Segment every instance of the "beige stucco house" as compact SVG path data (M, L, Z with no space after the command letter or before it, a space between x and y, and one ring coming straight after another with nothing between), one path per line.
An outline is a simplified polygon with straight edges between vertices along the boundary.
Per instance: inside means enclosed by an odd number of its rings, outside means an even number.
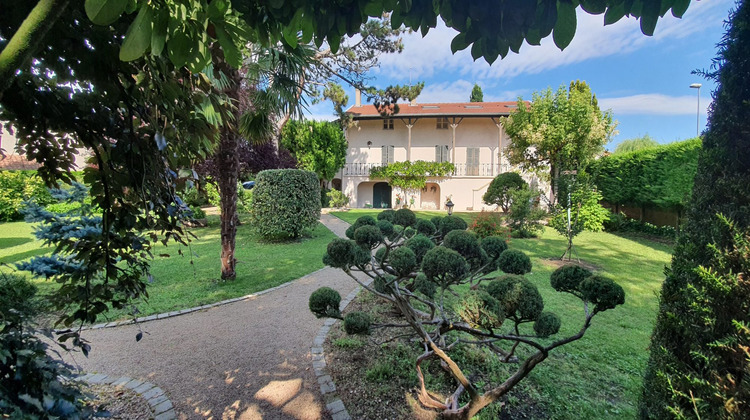
M355 103L348 111L355 123L345 131L349 146L345 165L333 184L350 197L350 206L358 208L369 207L396 207L397 194L403 197L407 204L414 200L413 208L443 210L446 199L449 195L457 211L491 209L496 207L483 204L482 197L493 178L500 173L514 170L509 164L503 151L509 140L500 122L518 106L516 102L421 103L399 104L399 114L384 118L373 105L363 105L358 91ZM404 197L404 192L391 189L384 180L370 180L369 173L371 168L394 162L417 160L442 162L449 161L455 165L455 173L449 177L439 178L429 178L426 187L412 197ZM533 186L539 186L538 180L531 174L521 174Z
M0 170L35 170L39 168L40 164L35 161L28 160L22 151L17 150L17 139L13 133L6 129L4 122L0 121L0 156ZM78 170L83 169L86 165L86 161L90 154L84 149L78 149L76 153L74 162Z

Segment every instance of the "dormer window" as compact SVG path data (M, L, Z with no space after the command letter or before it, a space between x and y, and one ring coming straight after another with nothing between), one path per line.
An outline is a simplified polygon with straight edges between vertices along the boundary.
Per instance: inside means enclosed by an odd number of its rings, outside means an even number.
M392 118L388 118L383 120L383 129L386 130L393 130L394 128L394 121Z
M448 129L450 124L448 117L439 117L437 120L437 124L436 128L439 129Z

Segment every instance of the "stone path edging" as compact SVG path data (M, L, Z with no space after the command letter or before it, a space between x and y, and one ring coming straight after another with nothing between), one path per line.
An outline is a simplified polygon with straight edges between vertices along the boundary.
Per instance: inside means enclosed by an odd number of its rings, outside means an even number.
M131 390L146 400L152 412L153 420L173 420L177 418L173 405L171 401L163 390L152 383L126 377L121 377L117 378L103 374L94 374L90 373L76 378L78 380L93 384L105 384L115 386L121 386Z
M162 319L174 317L194 312L250 299L264 294L269 293L288 286L300 279L295 279L277 286L254 293L239 297L191 308L165 313L157 314L126 320L103 323L82 327L81 330L91 330L116 327L125 325L129 325ZM306 275L311 275L326 269L327 266Z

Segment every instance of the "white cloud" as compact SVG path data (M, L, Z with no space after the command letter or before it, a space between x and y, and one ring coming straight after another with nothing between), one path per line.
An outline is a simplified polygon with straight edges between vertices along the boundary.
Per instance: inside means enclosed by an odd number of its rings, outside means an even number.
M640 32L639 23L636 19L624 19L613 25L603 27L603 16L591 16L579 10L576 36L565 51L560 51L549 37L542 41L542 46L523 45L520 55L511 53L504 59L496 61L491 67L482 59L473 62L469 49L452 54L450 50L450 42L457 33L439 21L438 27L432 30L423 39L418 32L404 36L405 50L400 54L381 55L381 73L398 80L408 80L410 76L416 80L428 78L447 71L458 71L464 78L468 75L477 80L481 80L501 77L508 78L522 74L532 74L592 59L628 53L640 49L645 45L693 36L705 29L708 23L718 24L722 21L731 2L724 0L693 2L683 19L677 19L668 14L658 22L654 37L646 37Z
M611 109L616 117L618 115L695 115L697 106L697 97L692 95L680 96L671 96L659 94L639 94L630 96L610 98L598 98L600 108L605 109ZM706 115L710 102L710 98L705 97L701 99L701 114Z
M452 81L426 85L422 92L416 100L421 103L433 103L440 102L444 103L459 102L468 102L475 82L462 79ZM515 101L517 97L526 93L526 90L515 90L499 91L492 89L494 85L480 83L480 87L482 87L484 95L483 99L488 102L499 101Z

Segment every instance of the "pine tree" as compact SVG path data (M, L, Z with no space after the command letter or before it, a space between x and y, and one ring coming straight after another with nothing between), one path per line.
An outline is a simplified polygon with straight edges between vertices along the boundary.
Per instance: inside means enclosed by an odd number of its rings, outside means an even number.
M750 117L750 59L750 5L743 1L731 15L727 32L719 46L716 72L707 74L718 82L700 157L691 200L687 212L687 221L679 238L660 297L660 308L650 347L651 352L640 405L640 417L649 419L682 418L746 418L750 410L750 355L748 342L750 319L750 283L748 279L748 264L747 237L750 224L750 131L746 128Z
M481 88L476 82L472 90L470 98L470 102L483 102L483 92Z

